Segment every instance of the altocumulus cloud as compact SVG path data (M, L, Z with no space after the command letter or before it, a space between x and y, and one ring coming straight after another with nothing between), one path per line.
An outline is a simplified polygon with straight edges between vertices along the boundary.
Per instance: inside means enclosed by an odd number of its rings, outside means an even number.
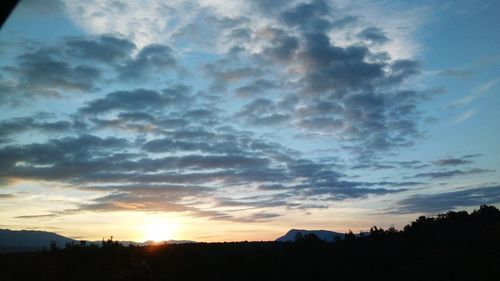
M107 35L98 36L61 39L56 45L30 48L17 56L13 65L2 66L2 76L0 76L1 100L9 104L18 104L22 101L31 100L35 97L60 97L64 94L69 94L91 93L100 90L100 84L103 80L112 81L116 83L132 83L138 80L144 81L154 77L159 72L170 70L178 70L177 63L172 50L169 46L158 44L147 45L138 50L135 44L128 39ZM24 42L28 46L30 42Z
M442 178L483 173L489 170L475 168L422 172L413 176L426 181L376 180L370 182L353 180L347 168L386 170L399 168L424 169L432 165L420 160L376 162L386 153L410 146L421 136L419 104L429 98L430 92L412 86L411 81L420 74L420 63L410 58L396 57L387 46L396 39L382 27L340 10L328 1L258 1L242 2L240 9L226 9L202 2L144 6L136 0L121 4L90 1L79 3L66 2L59 7L94 35L63 38L45 46L22 46L9 64L0 69L0 99L6 104L36 103L56 96L68 106L69 114L54 113L51 118L39 118L27 109L24 118L15 113L0 120L0 181L23 179L62 183L69 188L106 193L89 201L76 204L73 209L57 210L40 216L53 217L88 211L102 212L124 210L182 212L211 219L244 222L274 220L289 210L324 209L340 201L400 193ZM334 157L327 160L316 158L261 132L280 130L285 128L291 140L296 135L320 136L325 143L337 143L346 153L354 156L355 162L346 164ZM491 195L495 198L498 187L485 187L474 193L463 191L445 194L457 199L445 202L447 207L468 206ZM425 210L434 211L442 195L413 196L399 202L402 209L409 211ZM446 167L473 164L474 155L444 158L431 163L435 166ZM122 24L111 24L111 17L94 21L100 11L106 11ZM156 16L157 22L141 16L141 21L132 22L142 10ZM28 133L36 133L35 139L23 138ZM82 5L89 6L80 14L76 13ZM342 43L338 38L351 38ZM38 218L39 214L22 218Z

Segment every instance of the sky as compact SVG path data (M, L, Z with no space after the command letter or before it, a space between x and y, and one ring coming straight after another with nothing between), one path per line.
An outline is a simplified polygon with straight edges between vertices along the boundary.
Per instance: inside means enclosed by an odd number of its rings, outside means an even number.
M483 204L500 205L500 1L457 1L235 0L116 1L94 0L24 0L18 5L0 31L0 228L47 230L77 239L96 240L113 235L115 239L137 241L171 239L209 241L274 240L292 228L333 230L339 232L368 230L372 226L400 228L421 215L431 216L452 210L473 210Z

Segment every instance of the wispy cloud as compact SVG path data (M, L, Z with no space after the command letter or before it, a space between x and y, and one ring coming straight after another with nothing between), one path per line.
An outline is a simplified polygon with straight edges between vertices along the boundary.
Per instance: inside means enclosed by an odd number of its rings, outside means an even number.
M453 124L458 124L463 122L471 118L476 115L478 111L477 108L472 108L474 109L468 110L466 111L461 114L453 120Z
M492 185L490 186L474 187L461 190L427 195L421 194L411 196L398 202L395 208L387 211L391 213L419 213L436 214L462 207L478 206L482 204L496 204L500 203L500 185Z
M458 100L452 102L447 106L450 108L462 107L468 104L486 94L499 82L500 82L500 78L496 78L485 82L481 84L474 89L473 89L471 93L465 96Z
M463 170L449 170L433 172L419 173L413 176L415 178L425 178L438 179L449 178L457 176L461 176L479 174L491 172L495 172L492 170L477 168L473 168L475 169Z

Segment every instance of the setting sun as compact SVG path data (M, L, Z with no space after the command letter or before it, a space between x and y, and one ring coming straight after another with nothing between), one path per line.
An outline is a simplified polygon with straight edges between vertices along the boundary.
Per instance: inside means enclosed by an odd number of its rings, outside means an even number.
M144 241L153 241L158 242L173 239L174 235L175 235L176 225L172 223L160 220L157 220L150 222L145 226L144 233L143 237Z

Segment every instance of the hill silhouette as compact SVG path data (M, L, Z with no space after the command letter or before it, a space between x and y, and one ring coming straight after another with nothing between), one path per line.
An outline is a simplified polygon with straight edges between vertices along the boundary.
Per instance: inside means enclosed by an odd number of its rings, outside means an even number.
M303 237L311 234L316 236L320 239L324 241L330 242L334 242L339 239L341 239L344 235L344 234L332 231L322 230L308 230L296 229L292 229L285 234L285 235L280 237L276 239L276 241L281 242L292 242Z
M368 235L358 236L350 232L334 243L325 242L312 233L300 237L294 242L245 242L223 243L195 243L153 246L124 246L111 239L98 246L94 244L77 243L69 244L63 249L52 248L51 250L31 253L20 253L0 254L0 280L288 280L496 280L500 280L500 213L496 207L483 205L470 214L465 211L451 212L433 217L420 217L400 230L394 228L384 229L373 226Z
M63 247L68 243L72 243L77 241L52 232L29 230L16 230L0 229L0 252L30 251L42 249L44 247L48 247L53 242L56 246Z

